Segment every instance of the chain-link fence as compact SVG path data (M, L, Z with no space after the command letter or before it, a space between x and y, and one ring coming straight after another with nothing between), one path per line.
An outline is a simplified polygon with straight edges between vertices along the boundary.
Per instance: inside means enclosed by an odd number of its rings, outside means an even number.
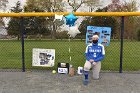
M139 17L124 17L124 27L122 21L122 17L98 17L94 16L96 17L87 17L82 21L80 27L79 25L79 29L81 33L76 36L75 38L71 38L67 35L68 31L58 31L60 26L59 26L55 24L51 25L47 25L46 28L39 26L46 24L45 21L41 24L39 20L43 20L48 17L29 17L17 18L13 18L12 24L9 23L12 21L9 21L8 27L5 27L1 26L0 41L0 51L1 49L0 58L0 71L24 71L36 69L37 70L48 70L57 69L57 64L60 63L69 63L74 66L75 70L79 66L83 66L85 62L85 54L84 54L86 47L86 36L87 26L111 27L112 30L111 35L111 39L110 44L109 46L105 46L106 53L105 58L102 62L102 71L119 71L121 68L123 72L124 71L139 71L140 67L139 63L140 59L139 54L140 56L140 52L139 45L140 47L140 42L138 41L140 36L139 35ZM33 48L48 49L55 49L55 66L53 67L36 67L32 66L32 62ZM124 34L120 32L123 32L123 27L124 29ZM37 20L33 22L32 23L33 19ZM122 68L121 67L121 59L122 61ZM13 30L12 28L18 28ZM51 31L50 28L54 28ZM121 36L123 36L123 39L121 39ZM26 26L28 25L26 24L32 24L30 25ZM31 27L29 26L34 25ZM6 33L8 34L3 34ZM123 49L122 51L120 50Z

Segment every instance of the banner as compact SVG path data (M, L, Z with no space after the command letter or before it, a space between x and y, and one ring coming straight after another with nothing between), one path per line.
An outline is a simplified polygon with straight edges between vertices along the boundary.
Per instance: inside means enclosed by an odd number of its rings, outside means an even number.
M99 36L99 41L97 41L105 46L109 46L110 42L111 32L111 27L103 27L91 26L87 26L86 40L86 44L88 45L88 44L92 43L92 36L96 34L97 35Z
M38 66L49 67L53 67L54 66L55 58L55 50L53 49L45 49L33 48L32 59L32 66Z

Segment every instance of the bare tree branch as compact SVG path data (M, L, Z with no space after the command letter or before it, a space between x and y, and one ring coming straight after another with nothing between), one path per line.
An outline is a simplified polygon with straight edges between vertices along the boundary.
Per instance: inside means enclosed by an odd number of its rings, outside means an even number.
M81 0L79 4L75 2L77 1L75 0L73 0L73 4L70 0L68 0L68 4L73 8L73 12L76 12L82 5L83 4L89 2L87 1Z

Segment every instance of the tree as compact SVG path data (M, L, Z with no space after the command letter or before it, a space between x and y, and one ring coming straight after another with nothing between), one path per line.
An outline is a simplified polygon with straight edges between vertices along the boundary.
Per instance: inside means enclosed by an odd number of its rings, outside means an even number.
M9 35L13 35L18 36L18 40L19 40L20 32L20 24L19 26L20 22L20 18L16 17L11 17L11 18L8 24L8 29L7 27L8 33ZM13 12L17 13L22 12L23 9L21 8L21 4L19 0L16 4L16 6L11 8L11 12Z
M28 5L31 6L31 5L34 6L33 8L37 7L38 8L43 10L47 12L54 12L52 11L57 12L63 11L62 1L64 0L41 0L41 3L40 0L27 0L27 7Z
M67 1L70 7L71 6L72 7L72 11L75 12L81 7L83 6L81 5L84 5L90 8L90 11L88 12L92 12L94 8L98 6L100 1L101 0L67 0Z
M45 12L60 12L61 11L62 13L63 9L63 6L61 4L62 0L41 0L41 3L40 0L27 0L27 6L30 10L28 11L33 12L32 10L36 9L43 10ZM46 21L46 27L48 27L48 28L51 32L52 39L55 39L56 38L56 34L57 24L54 24L54 16L50 17L45 17L47 18Z
M127 12L133 12L137 11L139 6L136 0L123 0L122 9L122 11Z
M1 11L5 11L8 1L9 0L0 0L0 7ZM0 17L0 26L5 26L4 22L2 17Z
M47 21L46 17L41 17L35 16L37 17L26 17L24 18L25 22L24 21L25 30L26 34L31 35L36 35L41 36L43 34L50 34L49 31L49 30L46 26ZM38 8L29 8L33 6L31 5L32 6L27 5L29 6L25 6L24 9L25 12L30 12L28 11L33 12L43 12L45 11Z
M68 4L69 7L70 5L73 9L73 11L77 11L81 6L82 8L82 5L86 5L94 1L95 3L95 1L97 2L98 0L78 0L80 1L74 0L65 0L65 1L64 3L64 0L41 0L41 3L40 0L27 0L27 5L29 9L30 7L31 11L28 12L32 12L32 8L33 9L35 8L44 10L46 12L63 12L64 10L68 11L65 9ZM47 22L49 23L45 25L50 29L51 33L52 39L55 39L56 35L56 31L58 27L57 24L54 23L54 16L50 17L47 17ZM71 1L74 1L72 4ZM67 5L64 4L65 3L67 3ZM93 2L92 4L94 4Z
M117 12L133 12L137 11L138 7L139 7L136 1L137 0L122 0L122 2L119 1L121 0L112 0L112 3L107 6L108 10L108 11ZM138 27L138 26L140 23L136 22L137 21L137 17L131 16L127 17L125 17L125 30L124 37L130 39L131 38L132 40L134 36L135 37L136 30ZM120 17L119 20L116 16L115 19L119 22L117 23L121 23Z
M101 3L100 0L87 0L86 4L89 8L89 12L93 12L95 8L100 7L98 6L103 6L99 3Z
M131 40L137 36L135 35L137 32L137 28L138 28L140 23L135 22L137 21L137 17L133 16L129 16L131 17L125 17L125 36L127 39L131 39ZM136 1L137 0L126 0L128 1L124 0L123 0L122 11L127 12L136 12L138 9L138 5Z
M122 6L120 2L120 0L110 0L112 1L111 4L110 3L107 7L107 11L115 12L119 12L123 10L121 10L122 8L121 9Z
M112 37L114 37L116 33L116 30L118 25L117 20L113 17L108 17L100 16L96 16L91 18L89 17L87 17L81 24L79 28L83 35L85 35L87 30L87 26L100 26L107 27L111 27L112 31ZM96 12L100 12L105 11L106 13L107 9L106 7L102 9L98 8L100 9L96 10Z

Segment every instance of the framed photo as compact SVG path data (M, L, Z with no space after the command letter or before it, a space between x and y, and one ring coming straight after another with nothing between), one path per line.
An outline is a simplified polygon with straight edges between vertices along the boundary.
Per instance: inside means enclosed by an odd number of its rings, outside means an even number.
M53 67L54 66L55 58L55 50L53 49L45 49L33 48L32 55L32 66L38 66L49 67Z

